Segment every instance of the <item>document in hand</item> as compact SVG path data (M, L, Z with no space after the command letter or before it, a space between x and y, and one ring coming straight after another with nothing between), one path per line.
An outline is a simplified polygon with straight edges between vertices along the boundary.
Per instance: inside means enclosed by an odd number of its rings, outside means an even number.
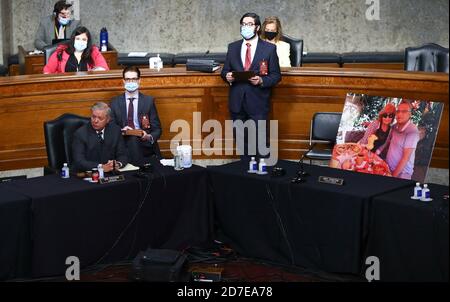
M256 75L254 71L233 71L232 74L235 80L235 81L240 82L247 82L248 80Z

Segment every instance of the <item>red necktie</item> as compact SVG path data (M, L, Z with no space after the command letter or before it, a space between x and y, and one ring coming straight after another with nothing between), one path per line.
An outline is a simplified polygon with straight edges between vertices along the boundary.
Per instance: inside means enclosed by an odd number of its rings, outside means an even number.
M129 104L128 111L127 122L128 126L134 129L135 128L134 123L134 109L133 102L135 98L129 98Z
M251 45L250 43L246 43L247 47L246 53L245 60L244 70L247 71L250 69L251 63Z

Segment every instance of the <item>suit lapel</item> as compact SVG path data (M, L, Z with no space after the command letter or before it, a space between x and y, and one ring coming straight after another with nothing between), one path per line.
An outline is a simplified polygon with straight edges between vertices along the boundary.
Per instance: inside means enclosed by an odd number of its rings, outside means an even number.
M241 40L239 44L237 46L235 51L238 53L233 56L235 57L239 58L238 59L240 70L240 71L244 71L244 67L241 56L241 52L243 40Z
M122 127L126 126L127 124L127 112L126 103L125 94L123 94L119 103L121 115L121 121Z
M257 48L256 48L254 57L251 65L250 70L257 70L259 73L259 62L261 61L263 53L263 47L264 47L261 39L258 39Z

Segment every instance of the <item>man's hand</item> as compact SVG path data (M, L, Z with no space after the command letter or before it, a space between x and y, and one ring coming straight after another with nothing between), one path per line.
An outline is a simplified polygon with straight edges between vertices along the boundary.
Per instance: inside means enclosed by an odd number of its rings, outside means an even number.
M103 164L104 173L105 172L111 172L114 168L114 162L111 160L110 160L105 164Z
M134 129L128 126L126 126L121 129L122 135L125 135L126 130L130 130Z
M230 83L234 82L235 79L234 78L232 74L232 72L228 72L226 75L226 80Z
M141 138L140 137L141 141L151 141L152 143L153 139L152 136L146 132L145 131L141 131L143 132Z
M262 83L262 78L260 76L256 75L255 76L249 79L250 83L253 85L258 86L256 85L261 85Z

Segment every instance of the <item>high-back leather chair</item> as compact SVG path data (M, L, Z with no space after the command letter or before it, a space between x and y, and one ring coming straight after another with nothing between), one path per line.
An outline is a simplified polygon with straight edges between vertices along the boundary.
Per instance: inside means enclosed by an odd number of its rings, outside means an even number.
M405 49L405 70L412 71L442 72L449 73L449 49L433 43L429 43L419 47L409 47Z
M302 65L303 47L303 40L299 39L296 39L287 35L283 35L282 38L283 41L289 43L290 45L290 56L291 66L294 67L299 67Z
M54 172L60 170L64 163L68 163L69 167L73 163L72 150L73 135L76 130L90 121L90 118L67 113L66 113L55 119L50 121L44 122L44 131L48 163L45 172Z
M309 150L305 153L304 157L310 159L310 164L314 158L314 160L330 160L332 155L332 150L335 144L337 134L341 119L342 113L336 112L316 112L311 121L310 137L309 144ZM321 141L324 145L325 148L316 148L317 142L312 141Z
M46 66L48 62L50 57L56 50L58 46L58 44L53 44L55 45L49 45L45 47L44 47L43 51L44 51L45 60L45 64Z

